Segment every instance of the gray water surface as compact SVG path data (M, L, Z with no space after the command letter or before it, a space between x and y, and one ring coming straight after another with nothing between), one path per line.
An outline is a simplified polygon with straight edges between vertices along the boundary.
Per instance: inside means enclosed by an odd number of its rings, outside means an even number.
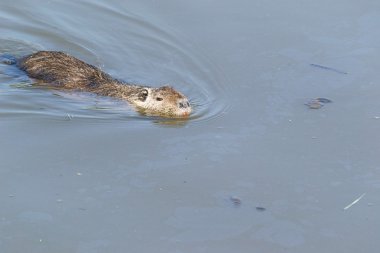
M292 1L197 1L113 0L48 1L4 0L0 2L0 52L20 56L39 50L57 50L64 51L95 65L117 78L153 86L169 83L189 97L194 107L194 113L188 121L166 120L139 115L124 102L91 94L39 88L14 66L0 65L0 252L24 253L161 252L376 252L379 248L380 214L380 121L379 44L380 4L376 1ZM311 110L304 104L318 96L334 101L317 110Z

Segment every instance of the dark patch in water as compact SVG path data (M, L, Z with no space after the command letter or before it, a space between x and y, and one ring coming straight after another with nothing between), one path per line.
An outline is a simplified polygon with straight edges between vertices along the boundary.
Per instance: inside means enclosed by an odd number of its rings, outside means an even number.
M230 200L234 205L235 207L239 207L242 203L241 199L240 198L235 196L231 196L230 199Z
M310 66L322 69L331 71L342 74L348 74L347 72L333 68L317 64L310 64Z
M308 109L319 109L323 107L325 103L331 103L332 101L332 100L325 98L315 98L317 99L313 99L306 103L304 104L306 105L310 108Z
M9 54L4 54L0 55L0 62L1 62L8 65L12 65L16 64L17 61L15 57Z
M316 99L318 102L325 103L332 103L332 100L325 98L318 98Z

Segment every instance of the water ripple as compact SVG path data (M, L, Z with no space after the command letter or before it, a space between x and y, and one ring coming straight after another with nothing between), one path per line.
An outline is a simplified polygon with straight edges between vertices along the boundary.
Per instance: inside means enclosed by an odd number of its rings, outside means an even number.
M87 11L99 13L99 17L106 17L108 22L96 20L94 26L100 27L98 33L83 32L74 25L78 22L83 22L84 26L92 26L79 18L75 21L64 17L57 17L58 22L46 22L52 15L32 15L28 12L22 12L11 9L6 10L7 14L2 16L6 21L1 30L13 29L11 38L0 38L0 53L9 53L19 56L43 49L48 50L52 49L65 51L91 63L99 66L112 74L132 82L142 83L153 86L162 85L168 82L189 97L194 108L194 112L190 118L190 122L198 122L207 121L220 116L230 107L227 98L228 91L227 79L212 61L200 49L188 42L189 40L176 32L164 27L159 27L139 16L101 3L90 2L76 4L75 7ZM0 80L2 84L0 92L1 102L0 117L8 116L41 115L61 118L71 114L76 118L81 118L125 120L151 121L164 124L171 121L139 115L121 102L88 94L67 94L49 89L37 89L30 87L31 81L21 82L14 67L0 64ZM113 23L117 32L107 33L107 22ZM115 68L124 70L124 65L129 71L127 77L122 76ZM109 57L114 59L113 67L109 68ZM66 3L65 8L74 8L71 3Z

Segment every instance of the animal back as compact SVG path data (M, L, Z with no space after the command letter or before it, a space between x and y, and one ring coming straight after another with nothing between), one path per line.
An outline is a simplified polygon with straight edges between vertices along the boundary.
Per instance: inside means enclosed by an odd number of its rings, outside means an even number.
M86 63L74 57L62 52L48 51L40 51L23 58L18 61L18 66L27 73L29 77L36 79L44 84L48 84L62 88L73 89L84 89L93 86L97 86L99 83L112 78L94 66Z

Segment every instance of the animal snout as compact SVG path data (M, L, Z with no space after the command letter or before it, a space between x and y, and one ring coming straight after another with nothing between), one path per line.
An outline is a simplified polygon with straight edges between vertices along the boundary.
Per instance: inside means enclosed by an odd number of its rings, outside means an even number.
M179 108L185 108L190 107L190 105L188 101L183 101L178 103Z

